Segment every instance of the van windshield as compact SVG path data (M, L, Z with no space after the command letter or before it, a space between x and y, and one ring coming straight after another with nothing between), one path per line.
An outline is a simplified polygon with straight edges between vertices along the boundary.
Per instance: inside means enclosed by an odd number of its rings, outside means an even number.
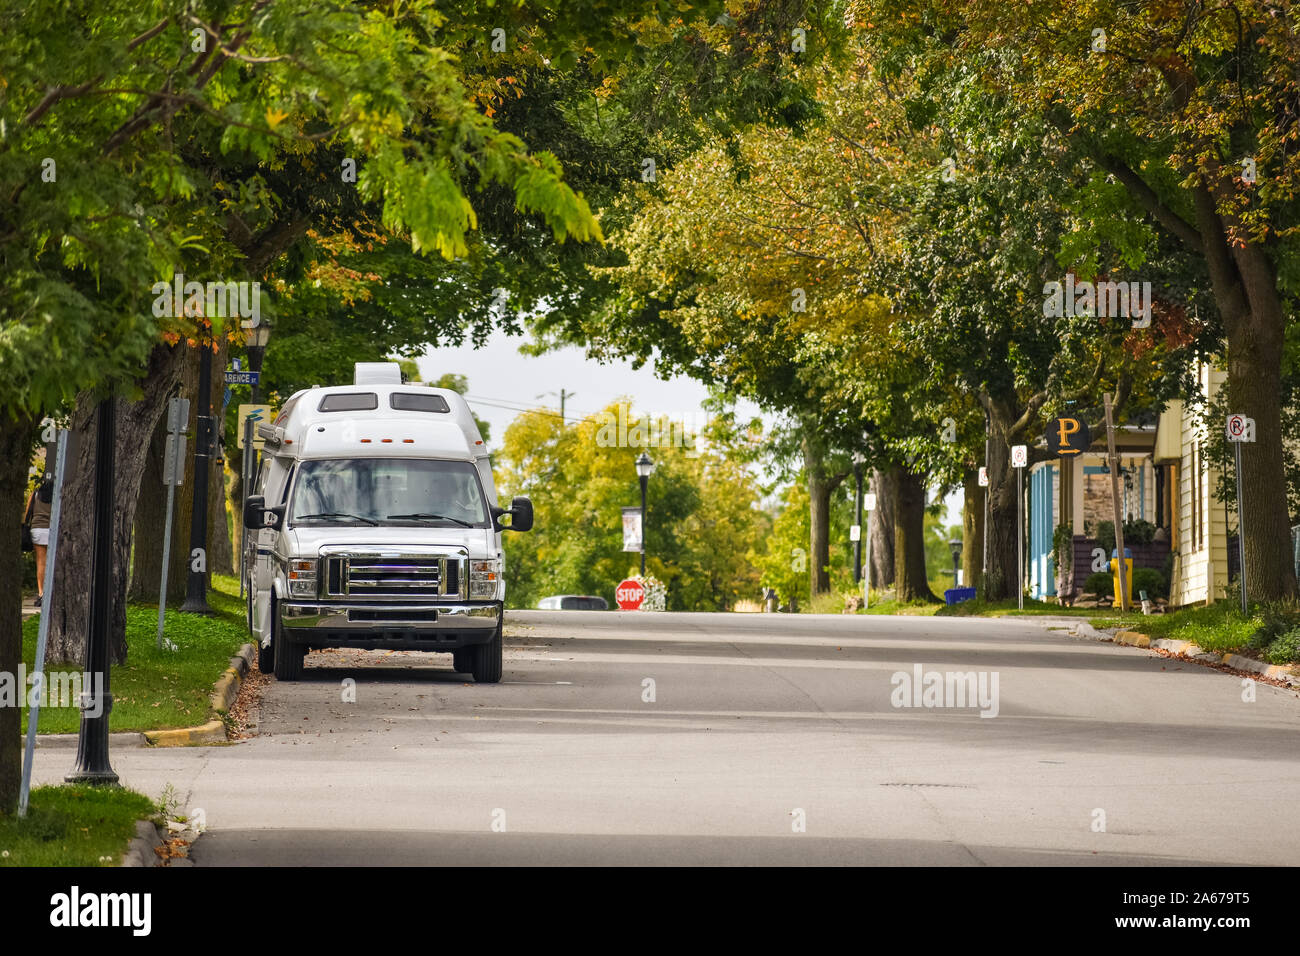
M417 459L314 459L300 462L292 494L290 523L304 525L336 524L471 527L490 527L489 515L476 468L469 462Z

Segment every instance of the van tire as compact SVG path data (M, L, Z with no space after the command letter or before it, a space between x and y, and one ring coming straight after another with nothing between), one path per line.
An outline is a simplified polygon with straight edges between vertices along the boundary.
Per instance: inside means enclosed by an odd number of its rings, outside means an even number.
M453 670L458 673L470 673L472 668L472 656L470 648L453 651Z
M293 682L301 679L307 648L302 645L294 645L284 638L279 623L274 602L271 604L271 624L273 637L271 651L274 663L273 667L275 676L278 681Z
M257 662L259 671L264 674L269 674L273 673L274 667L274 645L266 647L262 647L259 640L257 655Z
M491 640L487 643L471 647L470 671L476 683L496 683L501 680L503 668L502 654L503 650L502 627L500 622Z

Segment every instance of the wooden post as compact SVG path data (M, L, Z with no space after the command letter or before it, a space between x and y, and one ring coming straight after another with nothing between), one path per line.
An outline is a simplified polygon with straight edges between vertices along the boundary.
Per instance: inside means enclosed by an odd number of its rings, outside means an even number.
M1110 393L1105 393L1104 400L1108 447L1108 460L1111 477L1115 535L1117 554L1117 568L1119 584L1119 596L1122 613L1129 610L1122 513L1119 486L1119 459L1116 452L1114 426L1112 415L1112 402Z

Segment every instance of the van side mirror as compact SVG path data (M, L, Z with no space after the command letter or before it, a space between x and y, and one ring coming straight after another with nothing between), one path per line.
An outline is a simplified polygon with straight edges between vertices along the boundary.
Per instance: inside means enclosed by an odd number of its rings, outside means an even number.
M513 497L510 511L512 515L511 530L522 532L531 531L534 522L533 505L528 497Z
M519 496L512 499L511 507L507 510L495 506L492 510L495 530L510 530L522 532L531 530L533 526L533 510L530 498ZM508 515L511 519L509 524L502 524L501 519Z
M285 507L266 509L263 496L250 496L245 503L243 519L245 528L252 530L268 529L279 530L283 520Z

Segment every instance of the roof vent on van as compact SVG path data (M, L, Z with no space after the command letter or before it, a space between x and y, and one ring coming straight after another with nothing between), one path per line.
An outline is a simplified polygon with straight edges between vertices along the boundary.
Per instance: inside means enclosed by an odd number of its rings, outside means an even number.
M401 367L395 363L359 362L354 364L354 385L371 385L402 384Z

